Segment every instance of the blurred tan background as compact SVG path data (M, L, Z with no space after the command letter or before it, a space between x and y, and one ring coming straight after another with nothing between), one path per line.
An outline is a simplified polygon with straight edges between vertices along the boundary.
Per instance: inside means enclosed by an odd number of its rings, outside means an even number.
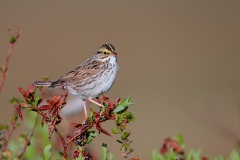
M0 97L0 123L6 123L12 112L12 108L7 102L12 96L21 97L17 90L18 86L26 87L40 76L45 75L50 75L52 80L56 79L78 65L93 54L99 46L105 43L112 43L115 47L118 54L119 70L116 81L111 90L106 95L112 98L132 96L134 104L130 109L136 117L136 121L128 127L132 130L133 147L136 151L131 155L138 155L143 159L150 159L152 149L159 149L164 138L182 133L185 138L187 149L191 148L195 149L201 148L204 155L214 156L219 154L228 155L233 148L238 149L237 143L239 138L240 120L240 1L227 1L221 0L205 1L179 0L165 1L161 0L147 1L64 1L57 0L53 1L2 1L0 3L0 64L4 65L8 47L8 39L7 28L14 26L21 27L23 31L22 36L16 44L10 62L7 79ZM119 145L113 140L102 135L93 142L93 147L99 151L102 141L107 142L116 157L120 156L118 151ZM103 126L110 131L111 127Z

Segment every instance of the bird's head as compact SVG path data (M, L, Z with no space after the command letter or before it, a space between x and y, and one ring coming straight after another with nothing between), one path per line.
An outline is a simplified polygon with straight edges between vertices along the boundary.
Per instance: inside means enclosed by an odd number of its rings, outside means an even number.
M115 49L113 45L111 44L105 44L103 45L97 50L96 55L97 55L99 59L104 61L110 59L116 59L117 52L116 54Z

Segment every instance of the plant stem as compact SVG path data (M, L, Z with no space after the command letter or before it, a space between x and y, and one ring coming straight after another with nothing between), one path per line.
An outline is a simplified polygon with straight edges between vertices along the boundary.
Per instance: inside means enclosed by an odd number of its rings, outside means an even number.
M11 57L14 46L17 40L20 36L22 31L20 30L18 30L18 31L15 36L14 35L15 40L14 42L10 42L10 47L6 58L4 67L2 73L2 79L0 85L0 93L1 93L5 80L7 71L10 58Z
M27 148L30 143L31 138L32 138L37 124L38 118L38 114L36 114L36 116L33 127L30 132L28 138L26 140L24 147L23 147L21 152L18 156L19 159L22 157L25 152Z
M67 160L67 146L65 141L61 133L58 133L60 132L56 129L58 128L55 128L55 131L61 140L62 143L64 148L63 154L64 160Z
M76 138L87 131L89 129L93 127L93 123L95 122L92 122L91 124L82 131L77 134L70 139L68 141L66 144L67 145Z
M17 114L16 106L17 107L16 105L14 108L15 109L13 115L11 116L15 118L14 119L10 124L11 128L12 127L10 131L8 131L8 137L6 143L2 146L1 151L4 151L7 147L10 140L14 131L15 131L16 127L16 123L18 119L16 116Z
M128 151L129 150L125 149L126 160L130 159L128 157Z
M63 137L61 133L58 133L60 132L56 129L58 128L55 128L55 131L61 140L64 150L63 151L63 156L64 160L67 160L67 148L70 143L71 142L76 138L87 131L89 129L93 127L94 122L93 121L90 125L80 132L67 141L67 144Z

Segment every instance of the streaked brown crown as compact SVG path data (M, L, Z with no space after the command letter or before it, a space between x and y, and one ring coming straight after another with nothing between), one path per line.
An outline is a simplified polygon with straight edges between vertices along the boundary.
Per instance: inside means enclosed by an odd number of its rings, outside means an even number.
M103 59L107 57L112 53L115 53L115 47L111 44L105 44L101 46L97 51L97 53L101 59Z
M99 48L104 48L112 52L116 51L115 50L115 47L111 44L105 44L103 45Z

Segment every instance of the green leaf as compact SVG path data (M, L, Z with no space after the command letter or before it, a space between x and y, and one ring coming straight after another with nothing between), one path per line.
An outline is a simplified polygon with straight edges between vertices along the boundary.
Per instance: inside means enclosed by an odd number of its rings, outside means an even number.
M153 150L152 155L153 160L161 160L159 153L158 154L157 150Z
M112 153L110 153L109 156L109 160L114 160L114 157Z
M12 36L11 36L9 40L10 43L14 43L16 40L16 38Z
M36 96L34 101L34 105L37 106L39 101L41 98L38 96Z
M220 157L213 159L216 160L225 160L224 156L218 156Z
M43 82L44 81L48 81L50 77L45 75L43 76L42 77Z
M106 143L102 143L102 147L103 147L107 148L107 144Z
M78 158L75 160L84 160L83 156L81 155L83 154L79 154ZM83 149L82 148L81 146L78 146L78 148L80 152L81 153Z
M103 103L104 108L108 107L108 104L104 102Z
M201 160L201 150L196 151L192 150L190 150L187 156L187 160Z
M103 142L102 147L102 153L101 160L107 160L107 144L104 144Z
M124 140L126 140L129 136L131 133L129 132L123 132L122 136L120 137Z
M130 148L130 144L128 143L126 143L121 146L121 151L125 151L125 150Z
M125 119L125 117L126 119L128 114L125 112L121 114L121 117Z
M135 118L131 112L128 112L127 115L127 119L129 122L133 122L135 119Z
M112 111L116 113L117 112L119 112L125 109L125 107L121 105L119 106Z
M122 111L126 109L128 109L126 108L134 103L130 102L131 98L130 95L128 98L124 99L123 100L119 102L118 106L115 108L113 112L117 112L117 113Z
M135 150L131 148L129 150L129 154L133 152Z
M118 128L112 128L112 133L116 134L120 133L119 132Z
M87 130L87 138L88 136L86 143L85 141L83 145L86 144L90 144L88 143L92 142L93 139L97 136L97 132L93 131L91 131Z
M82 154L79 154L78 158L74 159L77 160L84 160L82 156Z
M18 138L19 141L21 142L25 142L27 138L28 135L26 134L20 134Z
M133 104L134 103L130 102L131 98L130 95L127 99L123 99L118 105L121 106L125 106L123 107L129 106Z
M93 137L94 138L98 135L97 132L94 131L90 133L89 136Z
M175 138L175 140L179 142L180 145L183 149L185 147L184 143L184 139L182 134L178 134Z
M123 142L120 140L115 140L118 142L122 144Z
M93 137L88 137L86 144L89 144L93 139Z
M14 97L13 97L8 101L13 105L17 105L20 101L18 98Z
M3 129L8 130L9 128L9 126L7 125L3 125Z
M114 122L116 122L116 125L118 125L122 123L124 119L123 117L119 116L118 115L118 119Z
M230 155L230 160L240 160L240 156L238 152L234 150L233 150Z
M91 108L89 118L90 122L93 122L93 116L94 112Z
M42 156L43 160L49 160L51 157L51 144L49 144L45 146L43 151Z

